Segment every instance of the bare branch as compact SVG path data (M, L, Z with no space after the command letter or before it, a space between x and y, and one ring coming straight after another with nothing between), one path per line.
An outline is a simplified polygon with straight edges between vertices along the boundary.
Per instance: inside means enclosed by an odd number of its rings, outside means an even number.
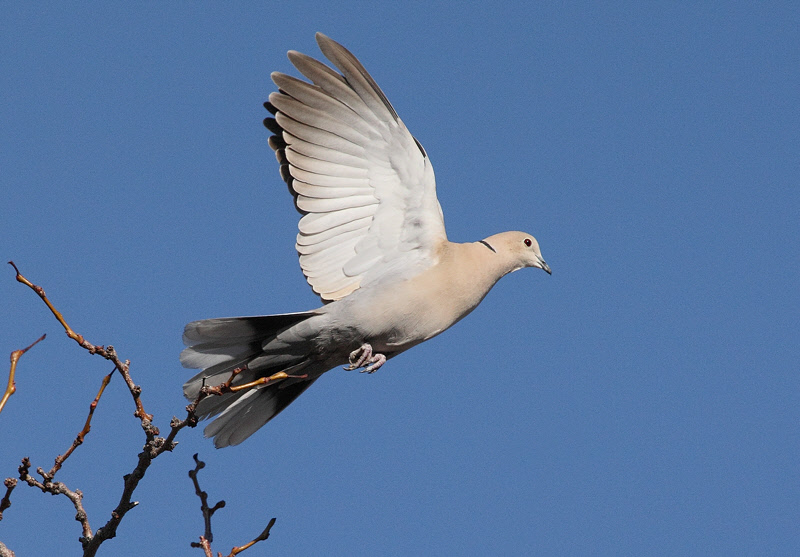
M47 475L51 480L67 459L78 446L82 444L85 437L90 431L92 417L100 398L109 382L114 371L113 369L112 372L105 376L103 380L98 394L90 405L90 409L84 427L78 434L72 445L64 454L57 457L53 466Z
M261 377L251 382L235 386L228 386L230 392L237 392L242 390L254 388L254 387L267 384L276 381L291 378L305 379L309 376L307 374L299 375L290 375L284 372L279 372L267 377Z
M29 471L32 465L28 457L22 458L22 463L18 469L20 479L25 482L30 486L39 488L43 492L58 495L63 494L72 502L76 512L75 519L81 523L82 529L82 533L81 542L92 537L92 531L89 524L88 518L82 503L83 493L79 490L71 491L66 485L61 482L54 482L48 478L42 468L37 468L37 473L42 476L43 481L39 481L34 477L30 475Z
M73 330L48 298L42 287L35 285L23 276L13 262L9 262L16 270L16 280L32 289L45 303L64 329L68 336L91 354L96 354L112 362L123 378L133 399L136 410L133 415L140 420L146 441L133 472L124 476L124 488L117 507L112 511L110 519L93 534L86 513L82 504L83 494L80 490L70 490L64 483L52 481L54 476L76 448L82 444L91 427L91 421L99 400L110 380L113 371L104 378L99 391L92 403L84 426L67 452L57 457L53 467L48 473L37 467L37 472L42 478L42 482L30 475L31 462L26 456L19 468L20 478L29 485L47 493L64 495L71 500L76 510L76 519L82 524L82 535L80 539L84 552L84 557L93 557L103 542L114 537L118 527L127 512L139 504L131 499L135 490L154 459L164 452L173 450L176 445L174 440L178 432L186 426L195 427L198 421L196 413L197 406L204 398L243 390L293 377L302 378L307 376L293 376L282 372L242 385L232 386L233 379L246 368L234 370L228 380L221 385L202 388L196 400L186 407L187 417L183 420L173 418L170 424L171 430L166 439L159 437L159 429L152 424L153 416L145 412L141 397L142 390L133 380L130 374L130 361L120 359L113 346L94 345ZM193 547L202 547L208 556L212 556L210 544L212 539L210 519L215 511L225 506L222 500L209 509L207 502L207 494L201 490L197 481L197 473L204 465L195 454L196 468L190 474L195 484L196 491L201 500L207 531ZM26 349L12 353L12 365L9 386L3 399L3 405L13 391L15 366L19 356L36 344L34 343ZM233 548L232 556L267 538L276 519L272 519L260 536L243 546ZM6 480L7 491L0 503L0 513L11 505L10 495L16 485L14 477Z
M201 499L201 510L204 520L204 533L199 544L196 542L191 543L192 547L203 547L203 542L205 539L210 549L210 543L213 542L213 534L211 528L211 518L216 511L225 507L225 500L218 501L213 507L208 507L208 494L200 488L199 482L197 476L199 471L205 467L205 463L198 458L198 454L196 453L192 456L196 464L194 470L190 470L188 474L192 480L195 490L196 495Z
M23 349L11 352L10 357L10 368L8 384L2 399L0 399L0 411L1 413L9 397L16 392L15 377L17 363L20 357L38 343L46 338L46 334L42 336L27 347Z
M7 478L3 481L6 488L6 492L4 496L0 502L0 521L3 517L3 511L11 506L10 496L17 484L17 478Z
M22 275L14 263L9 261L16 272L16 280L32 289L45 303L64 329L67 335L91 354L96 354L112 362L120 372L129 388L133 397L136 408L134 415L140 419L144 428L145 422L152 423L152 416L146 413L140 400L141 388L134 384L129 373L130 361L123 362L119 359L113 346L94 345L86 340L83 336L77 333L68 325L63 316L54 306L46 295L43 288L32 283ZM158 435L157 428L154 435Z
M213 552L211 548L210 542L204 536L200 536L200 542L193 542L191 547L197 547L202 548L206 557L213 557Z
M64 319L62 315L53 305L47 297L43 288L32 283L22 275L13 261L7 262L13 267L16 273L16 280L32 289L45 303L56 318L64 328L68 336L77 342L92 353L92 348L89 343L85 343L89 346L83 346L85 341L82 336L74 332Z
M213 557L211 546L213 539L213 535L211 529L211 518L216 511L225 507L225 501L221 500L212 507L208 507L208 494L201 489L197 477L198 471L205 467L205 463L199 459L197 454L193 454L193 458L196 464L195 469L188 472L193 482L196 493L201 501L201 510L204 518L205 528L204 535L200 537L200 542L192 542L190 546L203 549L206 557ZM272 518L262 533L253 540L242 546L234 547L231 552L227 557L232 557L254 545L255 543L265 540L269 537L271 529L276 522L276 518Z
M0 399L0 412L1 412L10 396L16 392L15 377L17 363L20 357L38 343L46 338L46 334L42 336L24 349L13 351L10 356L10 369L8 385L2 399ZM4 482L6 489L6 493L0 501L0 521L3 517L3 511L11 506L10 496L17 484L16 478L7 478Z
M250 542L242 546L238 547L234 547L231 552L227 557L232 557L254 545L257 542L266 540L269 537L271 528L272 528L277 520L274 516L269 522L265 529L260 535Z
M233 380L247 367L241 367L233 370L230 377L222 384L215 386L206 386L202 387L196 399L186 407L187 417L183 420L173 417L170 424L171 430L165 441L159 449L159 454L165 451L171 451L176 444L174 439L178 432L185 427L195 427L198 422L196 411L197 407L201 401L210 396L221 396L228 393L235 392L289 378L307 379L307 375L290 375L283 372L279 372L268 377L263 377L243 385L232 386Z
M138 463L132 472L124 477L124 489L120 501L106 524L93 535L81 502L83 495L79 490L71 491L62 483L52 481L52 476L60 467L77 445L81 444L89 429L94 409L107 384L110 375L104 380L98 395L90 406L90 413L83 430L78 435L72 449L57 459L50 475L38 467L37 471L45 481L40 482L28 473L31 465L27 458L23 459L23 464L20 468L20 478L30 485L49 493L66 495L72 501L77 511L76 519L80 521L83 527L83 535L81 539L85 556L94 556L102 543L116 535L116 529L126 513L139 503L131 501L133 493L154 458L160 454L165 439L158 437L159 431L152 423L153 416L145 412L141 399L141 388L134 383L130 374L130 362L119 358L113 346L94 345L72 329L61 314L47 297L42 287L35 285L23 276L13 262L9 262L16 271L16 280L32 289L45 303L70 337L91 354L97 354L113 363L124 379L134 401L136 409L134 415L139 419L146 438L144 449L139 455Z

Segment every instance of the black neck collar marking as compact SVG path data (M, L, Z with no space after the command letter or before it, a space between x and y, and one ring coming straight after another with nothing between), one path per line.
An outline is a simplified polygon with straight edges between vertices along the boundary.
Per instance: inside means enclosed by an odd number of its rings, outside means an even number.
M495 249L487 242L484 240L480 240L479 243L482 244L492 251L492 252L497 253Z

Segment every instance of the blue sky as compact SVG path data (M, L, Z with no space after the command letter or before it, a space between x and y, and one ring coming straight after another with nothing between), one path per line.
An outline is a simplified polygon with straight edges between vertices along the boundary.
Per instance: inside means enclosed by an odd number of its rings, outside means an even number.
M228 501L214 517L215 549L223 551L250 540L275 515L271 539L245 553L284 555L664 555L797 554L800 550L798 262L800 147L800 11L794 3L639 3L585 4L297 2L279 4L43 4L3 7L0 25L2 57L0 255L42 285L76 330L130 359L146 408L165 431L172 414L183 415L182 382L193 373L179 366L182 325L194 319L305 310L319 305L300 272L293 246L297 218L261 126L272 70L292 71L284 53L292 48L319 57L313 32L323 31L360 57L432 159L450 240L473 241L510 228L535 233L554 276L528 269L503 278L475 312L453 329L393 360L372 377L334 369L270 424L240 446L216 451L199 429L181 432L177 450L156 460L135 496L142 504L128 514L106 555L198 555L188 544L202 534L202 520L188 474L195 451L208 463L200 478L211 499ZM0 349L9 353L47 332L48 338L21 359L16 393L0 416L0 477L13 476L22 455L47 469L78 432L109 363L89 356L65 337L36 295L16 283L10 266L0 279ZM59 473L59 480L82 490L93 528L105 522L143 443L127 392L117 376L100 402L90 436ZM20 555L79 554L79 528L69 503L20 486L0 527L0 538Z

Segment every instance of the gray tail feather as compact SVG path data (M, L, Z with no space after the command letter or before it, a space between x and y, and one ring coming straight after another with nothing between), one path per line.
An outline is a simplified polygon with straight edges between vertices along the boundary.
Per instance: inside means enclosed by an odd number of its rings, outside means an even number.
M280 333L315 314L310 312L263 316L209 319L190 323L185 327L183 339L187 347L180 355L182 366L202 370L184 384L183 391L188 400L194 400L204 385L215 386L227 380L234 369L246 367L233 381L234 385L247 383L283 371L292 374L303 374L302 370L311 363L307 352L298 346L288 353L263 357L262 346ZM316 380L315 376L310 379L287 379L272 385L206 398L198 405L197 412L200 419L220 414L204 431L206 437L214 437L215 447L239 444L284 409L301 394Z

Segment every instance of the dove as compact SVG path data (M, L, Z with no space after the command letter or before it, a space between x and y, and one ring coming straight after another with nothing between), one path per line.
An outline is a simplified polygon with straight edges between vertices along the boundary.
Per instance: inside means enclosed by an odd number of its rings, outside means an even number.
M236 369L233 387L280 374L275 381L201 400L196 410L199 418L218 416L203 431L219 447L239 444L281 412L324 373L339 366L372 374L391 358L445 331L473 311L502 276L528 266L551 272L533 235L517 231L499 233L471 243L448 242L431 164L425 149L410 133L376 82L352 53L322 33L315 34L320 50L336 69L297 51L288 51L289 60L308 82L276 71L270 76L278 88L264 105L272 115L263 122L272 134L269 140L300 216L296 244L300 265L309 285L324 304L317 309L296 313L200 320L186 324L180 361L184 367L202 370L184 384L184 395L194 401L204 385L213 386L227 381Z

